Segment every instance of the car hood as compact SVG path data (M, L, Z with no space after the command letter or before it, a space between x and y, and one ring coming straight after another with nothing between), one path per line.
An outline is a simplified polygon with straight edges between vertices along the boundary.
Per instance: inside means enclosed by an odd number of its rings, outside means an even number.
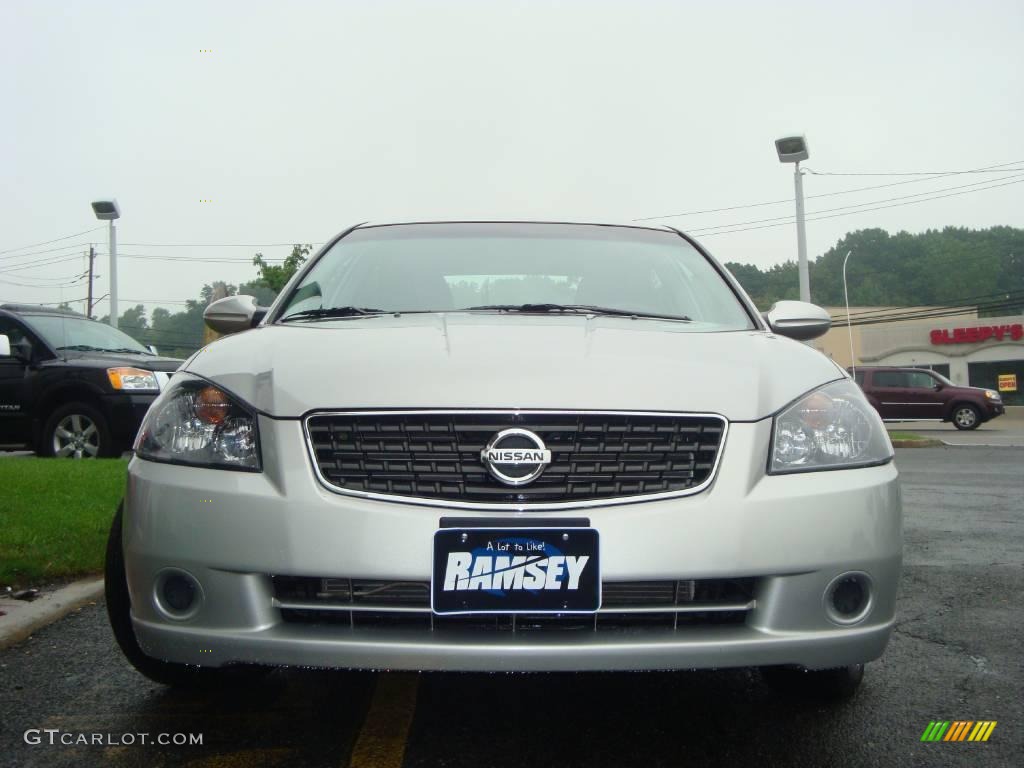
M798 342L761 331L699 332L700 324L608 317L448 313L392 316L266 326L218 340L195 355L186 366L189 371L218 383L257 409L275 417L296 417L318 409L420 408L512 408L713 412L734 420L761 420L807 391L844 375L822 354Z
M59 361L76 366L95 368L120 366L138 368L146 370L169 372L175 371L184 363L182 359L142 354L61 351Z

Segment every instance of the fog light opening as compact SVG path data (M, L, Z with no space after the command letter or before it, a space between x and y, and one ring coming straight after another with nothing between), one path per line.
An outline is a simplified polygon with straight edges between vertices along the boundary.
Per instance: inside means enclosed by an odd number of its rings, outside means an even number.
M199 583L192 575L180 570L168 570L160 573L157 578L155 585L155 600L161 611L170 618L179 619L185 619L191 617L197 611L202 600L202 592Z
M840 624L853 624L862 620L870 609L872 601L871 579L867 574L860 572L849 572L837 576L829 585L825 593L825 608L830 620Z

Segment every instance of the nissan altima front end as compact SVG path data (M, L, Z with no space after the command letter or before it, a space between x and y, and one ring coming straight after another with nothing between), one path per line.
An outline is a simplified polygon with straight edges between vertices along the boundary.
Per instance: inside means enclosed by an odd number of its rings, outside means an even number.
M901 556L901 509L891 445L877 415L848 376L818 352L780 334L808 337L828 327L816 308L791 302L762 319L728 273L692 241L672 229L533 223L436 223L360 227L341 234L300 271L253 330L221 339L191 358L152 407L137 441L122 512L115 521L108 558L108 606L121 647L142 672L167 683L237 664L436 670L565 671L750 666L813 669L832 687L855 688L863 663L881 656L892 628ZM256 308L234 296L209 311L223 330L250 325Z

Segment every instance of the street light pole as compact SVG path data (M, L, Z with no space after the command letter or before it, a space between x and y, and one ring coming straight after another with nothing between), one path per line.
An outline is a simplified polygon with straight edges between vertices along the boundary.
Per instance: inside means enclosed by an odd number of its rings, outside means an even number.
M794 175L796 210L796 223L797 229L799 288L800 300L804 302L810 302L809 272L807 257L804 199L802 180L802 173L799 162L796 162Z
M809 273L808 269L805 224L804 199L800 162L809 158L809 150L805 136L800 135L792 135L775 140L776 152L781 163L795 163L794 181L795 187L799 287L800 300L804 302L810 302Z
M97 219L109 221L108 247L110 270L110 305L109 324L116 329L118 325L117 272L116 229L114 221L120 217L120 211L116 201L111 198L92 202L91 206Z
M109 222L109 260L110 300L110 325L116 329L118 326L118 306L117 283L117 254L115 221L112 218Z

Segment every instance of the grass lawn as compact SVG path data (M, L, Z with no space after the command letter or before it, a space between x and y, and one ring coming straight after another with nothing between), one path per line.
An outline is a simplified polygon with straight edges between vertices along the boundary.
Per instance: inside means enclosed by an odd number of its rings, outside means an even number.
M29 586L61 578L101 572L106 539L113 516L124 491L127 461L120 459L96 460L41 459L32 457L0 458L0 586Z
M889 434L891 440L925 440L926 438L916 433L900 431L890 431Z

